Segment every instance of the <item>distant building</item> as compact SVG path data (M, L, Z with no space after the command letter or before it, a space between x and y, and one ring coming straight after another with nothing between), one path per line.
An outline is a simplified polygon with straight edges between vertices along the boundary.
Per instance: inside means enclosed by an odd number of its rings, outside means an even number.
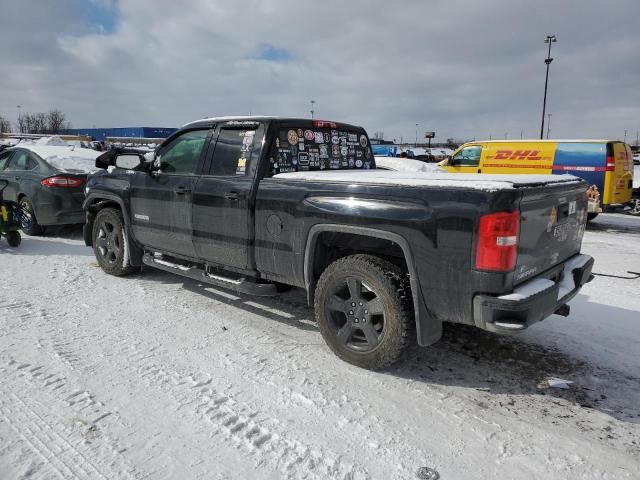
M64 134L89 136L96 140L101 141L106 139L106 137L118 137L141 138L166 138L178 129L174 128L141 127L121 127L117 128L80 128L68 129L64 131Z

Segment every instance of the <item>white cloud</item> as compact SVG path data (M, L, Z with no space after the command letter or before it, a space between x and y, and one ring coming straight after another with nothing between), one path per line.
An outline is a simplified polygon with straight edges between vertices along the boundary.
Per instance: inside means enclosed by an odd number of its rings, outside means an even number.
M281 115L308 116L310 98L316 100L316 110L321 117L363 124L370 132L383 130L390 138L413 137L418 122L421 130L436 130L439 140L448 137L519 137L521 130L534 137L539 131L544 74L545 34L556 33L559 42L553 45L548 112L552 113L552 135L566 137L621 137L626 129L631 137L640 126L640 68L635 60L640 34L635 20L640 17L640 6L636 0L621 1L605 6L595 1L509 1L434 1L408 0L401 2L355 0L314 2L261 0L227 1L195 0L189 2L122 0L116 3L118 23L114 33L95 33L79 24L77 0L65 0L53 7L28 0L2 14L9 20L0 32L1 44L16 47L1 50L0 115L11 116L18 102L31 112L56 107L65 110L75 126L175 126L206 115L259 113ZM291 52L294 61L272 62L256 59L256 52L265 44ZM37 32L32 36L24 33L26 27Z

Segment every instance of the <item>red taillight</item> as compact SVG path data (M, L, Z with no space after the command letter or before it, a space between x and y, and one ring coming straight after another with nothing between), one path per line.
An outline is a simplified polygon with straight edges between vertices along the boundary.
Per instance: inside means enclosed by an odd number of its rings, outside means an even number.
M46 187L60 187L73 188L82 186L84 184L84 180L77 178L73 177L61 176L55 176L41 180L41 184Z
M606 167L605 171L615 171L615 165L616 167L615 158L612 156L607 156L606 161Z
M484 215L480 219L478 231L478 238L476 252L476 269L494 271L507 271L511 270L515 267L519 237L519 212L503 212Z
M334 122L328 121L318 120L314 120L312 123L314 127L319 128L331 128L333 129L338 128L338 124Z

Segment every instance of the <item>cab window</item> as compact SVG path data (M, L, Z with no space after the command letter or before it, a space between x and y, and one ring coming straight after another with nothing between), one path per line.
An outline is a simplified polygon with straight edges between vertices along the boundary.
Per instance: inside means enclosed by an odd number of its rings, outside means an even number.
M209 130L195 130L186 132L172 141L161 149L158 153L156 160L159 164L160 169L163 173L178 174L195 174L198 164Z
M480 161L482 148L481 146L468 146L470 147L465 147L453 156L450 162L450 166L478 166Z
M247 172L248 163L254 151L256 134L256 129L226 129L222 128L219 133L214 152L212 165L211 174L217 176L244 176Z

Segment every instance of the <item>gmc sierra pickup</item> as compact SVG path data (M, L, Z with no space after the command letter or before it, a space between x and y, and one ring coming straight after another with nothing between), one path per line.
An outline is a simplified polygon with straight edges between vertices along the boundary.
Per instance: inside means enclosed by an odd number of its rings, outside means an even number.
M262 117L207 118L186 125L167 139L148 159L136 152L114 151L103 154L95 163L103 169L89 177L84 206L87 215L84 236L105 273L122 276L146 265L238 291L262 295L275 294L281 285L302 287L315 307L316 320L324 340L339 357L358 366L374 369L386 367L397 360L414 335L421 346L436 342L441 336L442 322L458 322L501 333L517 332L553 314L569 315L567 303L591 277L593 258L580 254L587 213L586 182L571 176L414 174L377 170L367 134L362 128L334 122Z

